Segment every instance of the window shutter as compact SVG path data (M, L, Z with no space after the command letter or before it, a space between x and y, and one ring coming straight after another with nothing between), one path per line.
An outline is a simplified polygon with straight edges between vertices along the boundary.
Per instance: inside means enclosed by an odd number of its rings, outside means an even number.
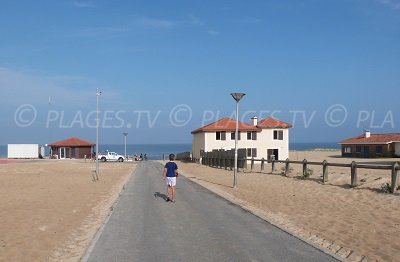
M252 140L257 140L257 133L258 132L254 131L252 133Z

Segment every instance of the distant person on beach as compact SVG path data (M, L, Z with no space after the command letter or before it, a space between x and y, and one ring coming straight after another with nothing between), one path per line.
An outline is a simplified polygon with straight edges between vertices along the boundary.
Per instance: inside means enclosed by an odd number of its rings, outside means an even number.
M144 160L147 161L148 160L147 155L148 154L144 154Z
M169 202L170 201L174 203L175 201L175 194L176 178L178 175L178 167L176 163L174 162L175 158L175 154L170 154L169 157L169 162L165 164L165 165L163 173L163 178L167 185L167 200L165 201ZM172 199L170 198L170 194L172 190Z

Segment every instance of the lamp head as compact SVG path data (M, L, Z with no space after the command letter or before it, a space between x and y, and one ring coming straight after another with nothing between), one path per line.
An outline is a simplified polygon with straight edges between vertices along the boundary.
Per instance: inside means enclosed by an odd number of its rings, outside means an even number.
M244 93L231 93L231 95L238 103L246 94Z

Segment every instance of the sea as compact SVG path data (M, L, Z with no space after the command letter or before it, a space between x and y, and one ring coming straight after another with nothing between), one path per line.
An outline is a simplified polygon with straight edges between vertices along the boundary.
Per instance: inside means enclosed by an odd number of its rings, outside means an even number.
M185 152L191 152L192 144L127 144L126 148L128 156L144 154L142 155L147 154L149 160L159 160L163 159L163 155L167 156L171 153L175 154ZM294 142L289 144L289 150L296 150L300 151L318 149L340 149L340 145L334 142L303 143L298 142ZM124 144L105 144L99 146L99 151L103 152L107 150L111 151L116 152L123 155L125 152L125 148ZM0 145L0 158L7 158L7 145Z

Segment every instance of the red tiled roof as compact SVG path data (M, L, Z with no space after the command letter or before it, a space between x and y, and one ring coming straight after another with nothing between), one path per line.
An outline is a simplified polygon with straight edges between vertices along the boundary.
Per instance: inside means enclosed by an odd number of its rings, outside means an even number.
M54 147L70 147L87 146L94 146L95 144L91 142L75 137L71 137L64 140L59 141L49 144L49 146Z
M257 125L258 127L263 128L291 128L292 126L291 124L287 123L271 117L269 117L259 121Z
M203 132L227 131L235 131L236 127L236 120L229 118L224 118L217 121L197 129L191 132L193 134ZM261 131L260 129L255 126L239 121L238 127L239 131Z
M394 141L400 141L400 133L395 133L391 134L371 134L369 138L366 138L364 133L355 137L349 138L341 141L339 144L365 144L374 143L374 144L378 143L387 144Z

